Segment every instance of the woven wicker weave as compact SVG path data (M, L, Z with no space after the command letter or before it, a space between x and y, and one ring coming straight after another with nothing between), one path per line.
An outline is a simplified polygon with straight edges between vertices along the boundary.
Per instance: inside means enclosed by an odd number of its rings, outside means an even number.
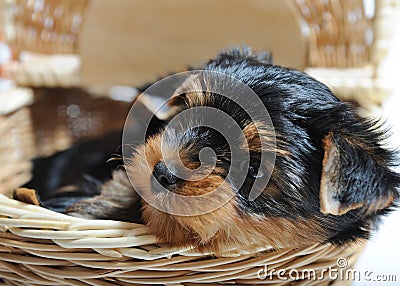
M214 285L218 282L240 284L265 284L281 285L288 281L273 277L262 280L258 278L258 274L267 264L269 269L314 269L317 274L330 267L337 268L338 257L347 259L348 267L352 267L362 245L345 248L339 248L329 244L315 245L301 249L290 249L271 251L266 247L250 254L244 250L232 250L229 256L216 258L209 254L198 253L195 249L173 249L167 246L157 245L155 236L149 233L145 225L112 221L86 220L63 215L35 206L15 201L0 195L0 277L10 285L144 285L151 284L164 285L168 284L189 285L196 283L207 283L205 285ZM307 280L295 285L326 285L330 281L329 276L317 281Z
M396 30L398 17L400 13L400 3L396 0L383 0L375 1L375 14L365 13L365 1L361 0L286 0L294 3L299 19L304 25L303 31L307 31L309 48L306 71L332 88L336 95L345 100L355 101L368 108L372 104L379 104L392 92L394 83L385 81L386 75L392 71L380 69L388 51L393 35ZM8 27L15 27L15 37L10 39L16 52L23 50L45 53L76 53L77 49L80 28L83 21L88 0L67 0L62 2L54 0L7 0L11 5L10 11L14 17L7 16L10 22ZM4 68L7 75L21 85L42 86L79 86L79 74L80 64L74 60L68 65L57 65L51 64L53 59L49 59L42 64L40 69L36 69L37 62L28 61L24 64L19 62L12 63ZM359 78L360 72L364 75Z
M79 76L81 64L80 57L76 55L53 55L35 54L29 53L22 61L12 61L4 66L4 76L11 79L20 86L41 87L43 86L48 87L74 87L79 86L80 80Z
M88 0L63 0L65 1L51 0L34 1L26 0L14 0L10 2L10 12L13 16L13 20L15 29L14 36L11 40L12 47L16 53L25 50L47 53L76 53L78 42L78 37L83 19L83 14Z
M342 67L344 68L365 66L368 63L370 50L373 40L373 24L372 19L365 14L364 6L362 0L356 0L350 1L346 0L332 1L295 0L301 14L308 25L310 34L309 43L309 53L308 66Z
M365 1L361 0L314 1L310 0L293 0L297 5L300 17L306 25L309 35L308 67L305 71L330 87L338 97L344 100L356 102L371 111L393 92L393 88L397 83L386 78L391 72L396 63L391 63L382 69L394 35L399 28L398 23L398 18L400 14L400 2L396 0L389 0L369 1L376 7L373 16L366 12Z
M0 109L0 164L1 168L0 177L0 193L5 193L27 182L31 177L31 164L30 160L34 155L35 146L33 137L31 117L28 108L24 107L31 102L32 98L31 91L26 89L12 89L9 91L0 93L0 102L4 100L8 100L7 104L3 103ZM10 99L5 99L8 97L13 97Z
M7 0L3 6L7 9L4 18L6 28L5 35L17 59L22 51L27 51L37 53L16 61L10 63L4 66L4 72L5 76L11 79L21 86L44 86L51 87L58 86L67 87L79 85L80 62L80 58L76 55L78 46L79 34L84 18L84 12L89 0L66 0L62 1L54 0Z

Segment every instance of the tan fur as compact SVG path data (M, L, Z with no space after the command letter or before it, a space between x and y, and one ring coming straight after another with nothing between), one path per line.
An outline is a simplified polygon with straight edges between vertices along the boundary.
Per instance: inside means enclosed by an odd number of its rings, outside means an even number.
M344 207L335 197L338 195L342 188L337 180L339 171L337 169L339 165L339 151L334 145L332 141L332 133L329 133L323 140L324 152L324 156L322 164L322 168L320 190L320 206L321 212L325 214L342 215L348 212L348 211L362 207L365 204L362 202Z
M339 187L335 183L335 178L337 174L334 169L337 164L333 161L337 160L338 155L336 149L333 145L331 139L332 134L330 132L323 140L324 152L324 156L322 164L322 169L320 189L320 206L321 212L325 214L329 214L340 215L341 211L340 210L340 202L334 199L335 194L339 191Z
M337 169L340 164L339 159L339 154L340 150L332 143L332 133L329 133L323 140L324 152L324 156L322 164L322 168L320 190L320 206L321 212L325 214L342 215L351 210L360 208L365 206L366 202L355 203L347 206L344 206L335 198L342 188L337 180L339 171ZM391 205L395 197L391 196L378 198L364 211L365 215L387 207ZM357 144L354 146L364 148L364 145ZM346 141L351 145L352 141Z
M367 214L375 212L376 210L380 210L391 206L393 203L395 199L393 195L389 195L388 197L382 197L375 200L373 204L368 207L365 213Z
M170 243L177 246L188 246L192 244L200 245L200 251L212 251L217 253L222 253L233 247L249 249L262 246L271 246L275 248L288 247L297 247L324 240L324 229L320 226L311 220L302 220L300 219L295 221L283 218L265 217L253 215L243 215L239 214L235 200L234 198L226 204L213 212L199 216L186 217L184 216L174 216L160 211L148 205L144 206L143 217L152 231L158 234L160 242L166 243Z
M194 213L211 204L222 206L204 214L195 216L187 216L175 215L161 211L143 201L143 218L152 232L157 233L160 243L170 243L177 246L187 246L193 244L200 245L200 251L214 251L218 254L225 251L231 247L253 247L269 245L275 247L295 247L323 240L324 236L324 229L309 220L300 220L293 221L288 219L242 214L239 210L235 193L218 173L223 171L217 169L200 181L186 181L174 192L184 197L171 200L168 196L156 195L156 199L162 202L164 209L174 212L186 210ZM163 159L160 152L161 136L158 135L148 140L147 144L139 147L137 152L132 161L131 165L127 167L127 171L135 180L135 186L139 188L144 196L149 195L150 200L154 194L151 185L151 174L156 163ZM279 190L275 185L268 185L268 192L278 194ZM186 161L184 165L195 168L198 166ZM205 198L201 195L209 193L213 194ZM185 162L185 153L181 159ZM194 200L185 200L189 196ZM218 187L218 191L212 192Z
M213 90L213 86L210 81L206 76L199 79L199 77L195 75L192 75L182 83L182 85L175 90L171 98L170 102L170 106L175 106L173 105L180 101L173 99L180 95L184 95L186 105L182 108L189 108L199 106L206 106L211 97L210 96Z
M261 151L270 152L274 152L279 155L284 156L288 156L291 154L286 150L284 150L276 147L279 145L283 145L284 143L279 137L274 130L270 130L266 127L264 122L254 121L247 125L243 130L243 132L247 141L248 147L250 151L260 152ZM262 137L264 142L263 146L261 146L261 139ZM244 147L242 148L246 148L246 144L244 143Z
M40 203L38 197L38 196L35 190L26 188L17 188L13 193L13 198L16 200L30 204L36 205L40 205Z

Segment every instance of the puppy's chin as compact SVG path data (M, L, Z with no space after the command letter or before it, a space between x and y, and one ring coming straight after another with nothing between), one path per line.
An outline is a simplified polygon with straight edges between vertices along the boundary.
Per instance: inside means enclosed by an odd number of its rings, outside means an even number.
M161 211L149 205L144 205L143 210L143 217L152 232L156 233L161 243L167 243L177 247L184 247L193 245L198 246L199 250L222 251L221 246L225 247L227 246L226 239L221 234L223 233L222 229L231 227L232 221L235 211L232 204L229 203L221 208L212 212L203 215L193 216L184 216L172 215Z
M215 250L219 249L219 245L227 245L226 237L223 236L224 230L232 228L235 221L238 217L237 203L235 194L226 182L219 175L211 175L198 182L186 182L176 189L174 194L156 194L154 203L157 205L160 201L164 204L159 206L162 211L143 201L143 218L152 231L158 235L160 242L167 243L177 246L197 245L203 248L211 249Z
M218 256L228 252L233 249L244 249L248 251L256 250L257 247L271 247L275 249L292 247L290 248L295 248L323 241L326 239L324 230L314 221L296 220L296 221L283 218L263 217L259 217L256 215L240 215L237 208L235 200L233 199L220 208L206 214L195 216L179 216L166 213L155 208L145 203L143 205L143 217L150 230L157 235L160 243L165 243L177 247L185 247L196 246L196 250L203 252L211 251Z

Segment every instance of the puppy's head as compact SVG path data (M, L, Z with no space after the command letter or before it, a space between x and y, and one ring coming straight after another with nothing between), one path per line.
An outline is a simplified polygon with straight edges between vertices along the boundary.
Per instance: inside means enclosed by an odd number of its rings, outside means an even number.
M225 96L213 91L222 86L232 86L229 80L221 82L210 77L189 77L174 93L169 102L171 113L165 121L165 127L147 138L146 143L138 147L127 170L137 189L144 199L143 218L160 240L177 246L194 245L207 250L221 251L230 247L269 245L275 247L297 246L326 241L341 243L367 237L371 227L380 214L384 214L398 196L399 176L391 170L394 154L380 145L386 133L376 127L374 122L358 117L352 107L338 100L327 87L301 72L272 65L263 61L248 51L235 50L220 55L205 66L205 71L221 73L241 82L253 91L269 116L253 116L249 110L258 109L254 103L246 104L246 93L233 89L234 96ZM222 122L223 130L210 126L210 122ZM229 115L230 120L225 121L222 114Z

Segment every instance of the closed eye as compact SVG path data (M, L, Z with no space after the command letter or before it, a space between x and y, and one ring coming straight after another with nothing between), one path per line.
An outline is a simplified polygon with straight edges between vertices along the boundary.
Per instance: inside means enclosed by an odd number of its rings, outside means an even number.
M249 164L246 164L246 160L244 160L239 164L239 168L241 173L246 173L248 177L250 177L254 179L263 177L265 174L264 170L263 170L260 168L259 167L260 163L258 159L253 157L253 159L251 156Z
M258 167L251 165L250 164L248 173L251 177L256 178L260 178L264 176L265 174L265 173L262 169L257 166Z

